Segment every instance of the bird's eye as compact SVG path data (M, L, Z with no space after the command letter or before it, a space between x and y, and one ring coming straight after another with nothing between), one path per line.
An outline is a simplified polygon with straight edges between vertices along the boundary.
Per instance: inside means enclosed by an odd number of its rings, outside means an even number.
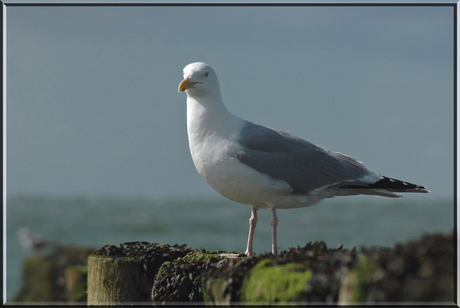
M209 73L210 72L207 72L203 75L206 77L208 77Z

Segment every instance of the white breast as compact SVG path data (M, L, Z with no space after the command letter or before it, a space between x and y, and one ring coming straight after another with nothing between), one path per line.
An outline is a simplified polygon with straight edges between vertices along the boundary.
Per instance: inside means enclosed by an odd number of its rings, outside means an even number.
M273 195L285 195L290 193L292 189L288 184L282 181L277 181L241 163L236 156L238 146L228 140L222 139L215 136L208 136L207 140L199 145L191 143L191 148L192 158L196 168L209 185L222 195L237 202L263 207L267 207L268 200L273 200ZM213 150L209 151L212 146ZM213 155L209 155L212 151Z
M224 118L211 114L198 105L191 105L188 100L187 125L190 150L193 161L197 170L210 186L223 196L237 202L263 207L267 206L266 202L273 199L273 195L287 195L293 190L286 182L275 180L245 165L238 160L236 153L243 148L236 141L240 128L245 124L243 120L229 113Z

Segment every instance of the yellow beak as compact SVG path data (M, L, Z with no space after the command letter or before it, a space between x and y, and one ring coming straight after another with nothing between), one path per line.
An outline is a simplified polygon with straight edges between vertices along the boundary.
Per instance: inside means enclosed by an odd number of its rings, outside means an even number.
M189 88L193 87L196 83L197 82L194 82L190 81L188 77L181 81L181 82L178 87L178 91L180 92L184 91Z

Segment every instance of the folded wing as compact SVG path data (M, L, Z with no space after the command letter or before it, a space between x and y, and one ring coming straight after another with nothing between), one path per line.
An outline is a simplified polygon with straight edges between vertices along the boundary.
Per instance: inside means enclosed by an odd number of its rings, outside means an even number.
M258 171L275 179L287 182L293 189L293 194L307 194L323 188L349 182L367 184L375 183L382 178L367 168L359 161L349 156L339 153L330 151L290 134L270 129L262 126L247 122L240 135L239 142L243 149L237 152L237 157L241 162Z

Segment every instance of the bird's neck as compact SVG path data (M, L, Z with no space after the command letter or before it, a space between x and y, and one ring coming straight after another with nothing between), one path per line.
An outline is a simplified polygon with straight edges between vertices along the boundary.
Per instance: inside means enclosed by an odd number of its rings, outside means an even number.
M213 134L220 135L225 138L228 138L227 133L237 130L242 124L243 120L234 115L230 112L227 109L224 105L220 96L220 95L213 97L200 98L188 97L187 100L187 126L189 137L201 139L208 135Z

